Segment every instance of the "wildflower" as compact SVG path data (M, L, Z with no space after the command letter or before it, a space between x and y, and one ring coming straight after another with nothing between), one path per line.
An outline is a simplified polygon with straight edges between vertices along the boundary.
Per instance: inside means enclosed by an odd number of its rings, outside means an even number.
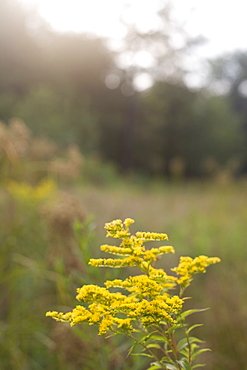
M206 269L209 265L214 264L220 262L220 259L217 257L209 257L202 255L193 259L190 257L180 257L180 262L178 266L178 267L172 269L172 271L176 271L177 275L181 275L177 282L184 288L188 286L192 280L193 275L196 273L205 273Z
M171 270L180 276L170 276L162 268L155 268L155 263L161 255L174 252L174 247L165 245L155 248L147 249L144 243L151 241L165 241L169 239L166 233L137 232L132 236L128 228L135 221L129 218L122 221L118 219L106 224L105 228L108 236L121 240L120 246L105 244L100 247L102 251L118 257L119 258L108 258L90 259L89 264L96 267L111 267L115 268L126 267L138 267L143 273L123 279L106 280L103 287L96 285L85 285L78 289L76 299L82 304L76 306L71 312L61 313L55 311L47 312L47 316L59 321L68 321L71 326L87 322L90 325L98 325L98 335L104 335L109 331L133 336L136 331L145 333L143 340L135 340L146 349L154 347L159 348L159 344L151 344L148 348L145 344L154 327L165 344L161 349L166 354L165 359L169 358L169 363L164 363L164 367L173 363L170 354L172 352L175 360L174 364L178 364L178 354L174 334L175 329L182 327L183 323L181 314L184 301L181 296L171 294L171 290L178 284L182 287L182 291L189 285L195 273L204 272L209 265L219 262L219 258L215 257L200 256L193 259L189 257L181 257L179 265ZM187 336L181 351L183 356L187 356L186 360L190 365L193 357L190 351L196 348L191 346L189 340L189 331L183 326ZM188 351L184 349L188 344ZM166 352L167 346L171 347ZM158 357L153 354L154 359Z
M168 238L167 234L163 233L145 232L136 232L136 234L135 234L137 238L143 240L148 241L155 240L159 241L160 240L168 240Z

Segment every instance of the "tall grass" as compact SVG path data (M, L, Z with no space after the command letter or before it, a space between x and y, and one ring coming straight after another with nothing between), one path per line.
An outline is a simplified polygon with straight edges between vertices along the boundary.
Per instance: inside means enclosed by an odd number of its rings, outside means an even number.
M115 172L91 161L85 165L85 174L79 152L73 148L58 161L51 143L35 147L35 141L26 130L24 135L20 135L22 126L16 123L11 129L16 133L15 137L3 126L4 138L0 153L0 218L1 222L0 235L0 370L14 369L19 370L73 370L98 368L119 370L128 369L138 370L145 369L144 363L135 358L125 358L129 345L124 342L117 342L113 337L106 340L97 337L96 332L85 333L83 325L79 330L52 323L43 315L50 309L69 310L73 307L76 287L92 282L99 285L108 278L109 271L96 269L87 265L88 259L98 257L98 247L105 242L104 224L116 218L124 219L130 217L136 220L132 231L143 230L167 232L178 255L189 255L193 257L202 254L219 256L222 261L216 269L209 270L206 276L197 276L199 290L195 281L191 288L191 294L194 298L193 307L197 304L198 308L211 307L197 320L205 322L205 326L197 329L197 336L204 338L213 352L205 355L208 370L225 370L246 369L247 304L246 297L247 263L246 253L247 221L247 181L216 183L157 182L143 178L129 179L116 178ZM53 179L55 186L54 193L43 196L40 180L49 178ZM172 255L165 259L165 270L177 263ZM9 187L9 180L15 180L18 187ZM66 166L72 166L74 171L68 173ZM19 147L21 137L23 147ZM29 185L21 187L23 182Z
M175 247L179 254L195 256L199 254L216 255L220 257L222 261L218 268L208 272L208 276L199 277L198 290L196 283L191 287L191 295L195 297L199 308L208 307L212 308L204 314L205 326L197 330L202 337L206 338L207 344L212 349L212 353L205 355L208 369L246 369L245 350L245 340L247 333L247 323L246 318L247 308L245 288L247 276L246 240L247 234L247 185L245 181L234 183L223 184L211 183L167 184L152 185L145 189L127 185L108 190L94 187L87 187L80 189L80 196L86 208L94 214L98 237L102 242L103 238L101 230L104 223L112 219L130 217L136 219L136 229L144 230L149 228L155 231L168 232L171 244ZM172 265L173 261L167 262Z

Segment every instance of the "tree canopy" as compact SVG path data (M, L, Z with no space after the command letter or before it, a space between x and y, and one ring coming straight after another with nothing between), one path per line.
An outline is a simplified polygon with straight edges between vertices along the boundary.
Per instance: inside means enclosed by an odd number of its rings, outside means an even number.
M247 112L245 102L247 94L243 94L244 84L247 80L247 58L244 54L236 56L229 64L218 61L214 66L214 80L222 78L230 84L229 96L217 96L203 89L191 90L184 82L186 72L183 68L183 59L193 42L187 38L182 29L174 25L170 16L170 9L164 8L158 13L160 26L144 33L132 24L125 23L128 31L121 48L116 52L110 49L106 40L86 34L60 34L53 31L34 13L27 13L16 0L1 0L0 8L0 119L7 122L14 116L21 117L36 135L49 137L61 144L77 143L85 155L96 155L105 160L116 163L120 169L140 171L151 174L170 175L177 169L187 176L203 175L205 169L204 164L211 158L223 167L234 158L247 164L246 139L246 133ZM143 73L150 75L154 85L146 91L135 90L135 78ZM148 65L135 62L144 52L153 57ZM182 36L179 48L174 41L174 34ZM130 62L124 64L120 62L127 56ZM116 79L115 83L109 83L109 76Z

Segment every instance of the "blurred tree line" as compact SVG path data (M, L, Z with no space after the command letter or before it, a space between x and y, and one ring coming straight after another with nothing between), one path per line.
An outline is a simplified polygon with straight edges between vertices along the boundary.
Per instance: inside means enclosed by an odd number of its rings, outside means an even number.
M121 50L117 52L110 49L106 40L86 34L60 34L53 31L33 12L28 12L15 0L0 0L0 119L7 122L14 116L22 118L36 135L49 137L61 145L78 144L82 153L115 163L121 170L138 171L150 174L169 175L175 173L191 176L205 175L211 171L215 163L220 166L227 166L234 161L240 164L234 168L241 172L247 171L247 81L247 55L242 54L226 60L215 61L212 66L212 82L229 83L228 93L218 95L206 88L191 90L184 82L186 71L183 67L183 59L193 43L190 39L178 45L174 41L174 34L184 37L183 32L175 27L168 8L162 9L158 14L163 26L145 33L130 25ZM135 88L135 78L145 73L151 75L154 81L153 86L142 93ZM153 60L149 67L135 62L135 56L144 50L148 51ZM126 65L120 64L126 54L130 60Z

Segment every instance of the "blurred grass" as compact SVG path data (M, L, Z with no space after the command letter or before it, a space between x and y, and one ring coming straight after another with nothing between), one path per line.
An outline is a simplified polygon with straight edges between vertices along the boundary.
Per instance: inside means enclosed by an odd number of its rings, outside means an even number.
M247 181L241 181L224 184L210 183L184 183L178 184L156 183L150 183L145 187L126 184L109 189L105 188L101 189L94 186L84 187L78 192L87 210L95 215L97 242L101 244L104 237L103 224L115 218L123 219L127 217L135 218L136 222L133 226L134 231L141 230L159 231L168 233L171 245L175 246L176 255L163 262L162 267L168 268L176 264L180 255L189 255L193 257L202 254L221 257L222 262L216 267L211 267L205 276L196 276L188 294L194 298L188 303L199 308L210 307L210 310L200 316L197 320L206 324L197 332L212 350L205 358L207 369L247 369L245 358L245 347L247 331L247 311L246 290L247 268L246 256L247 216Z
M87 337L78 342L78 337L72 329L51 322L43 316L46 311L52 309L70 309L74 302L74 294L76 287L89 282L100 283L104 281L104 273L109 279L116 273L113 269L104 271L87 267L85 259L99 255L99 245L105 242L104 223L116 218L132 217L137 221L133 226L133 231L144 230L167 232L177 253L162 260L161 266L167 269L177 264L180 255L195 256L201 254L212 256L219 256L222 260L221 264L208 270L206 276L196 276L188 295L194 298L188 303L195 308L211 307L212 308L198 318L198 322L205 322L204 328L198 329L198 334L214 352L206 355L207 369L228 369L245 368L245 339L247 331L246 316L245 281L247 276L246 259L247 189L246 183L242 182L225 185L192 183L184 184L150 183L145 187L124 181L120 186L100 187L93 185L81 185L71 190L83 204L86 214L92 214L94 218L86 227L91 236L85 236L82 240L83 230L77 230L82 250L72 247L72 254L84 262L82 269L77 267L68 270L66 264L67 254L61 251L50 265L50 240L44 223L35 207L15 204L13 199L6 200L5 196L1 197L2 216L1 247L1 284L2 288L1 311L1 337L4 344L0 353L2 359L0 369L87 369L97 366L108 369L122 369L121 365L109 360L109 349L113 344L98 338L96 332L87 328ZM86 350L87 356L81 361L76 361L76 357L81 358L79 348ZM123 348L120 352L116 352L116 358L125 361L123 352L128 348ZM137 369L137 365L130 361L122 368ZM70 335L72 344L65 346ZM102 355L108 359L102 362Z
M71 329L68 325L58 324L45 317L47 310L55 309L68 311L75 303L76 288L83 284L96 283L100 284L112 275L108 269L103 272L96 269L90 269L87 263L96 248L94 242L93 222L84 214L79 200L74 197L72 189L64 191L57 190L50 199L37 200L33 195L39 186L34 187L23 196L23 183L15 183L15 187L2 186L0 194L1 222L3 226L0 232L0 284L1 288L0 305L0 369L35 370L45 369L50 370L65 370L84 369L88 370L95 368L122 370L126 369L125 359L130 346L128 342L115 338L106 339L98 337L96 328L91 328L85 332L83 327ZM128 363L130 368L142 369L143 359L130 358Z
M164 257L159 263L166 271L177 264L180 255L196 256L202 254L220 257L222 261L218 266L209 268L207 274L196 276L187 294L193 298L186 303L197 308L208 307L212 309L190 319L206 324L198 330L197 335L206 341L205 345L211 348L213 352L205 354L206 370L225 370L246 369L247 304L246 297L247 261L246 257L247 193L247 180L236 181L186 182L181 179L168 182L131 175L121 178L110 165L105 167L97 160L83 161L75 147L70 148L64 159L54 157L53 151L47 158L47 145L40 159L31 156L30 147L31 140L25 143L26 156L22 158L17 149L13 160L5 150L1 156L0 199L0 288L0 370L73 370L98 368L110 370L145 370L145 361L136 356L125 358L130 344L124 339L98 337L96 328L92 327L85 329L83 325L72 329L65 324L55 323L44 316L47 310L69 311L74 305L76 287L90 283L102 285L106 279L116 278L119 273L123 275L126 271L93 268L87 265L89 258L99 257L99 245L106 243L104 224L114 219L130 217L136 220L131 230L167 232L177 255ZM55 186L45 186L44 178L53 181Z

